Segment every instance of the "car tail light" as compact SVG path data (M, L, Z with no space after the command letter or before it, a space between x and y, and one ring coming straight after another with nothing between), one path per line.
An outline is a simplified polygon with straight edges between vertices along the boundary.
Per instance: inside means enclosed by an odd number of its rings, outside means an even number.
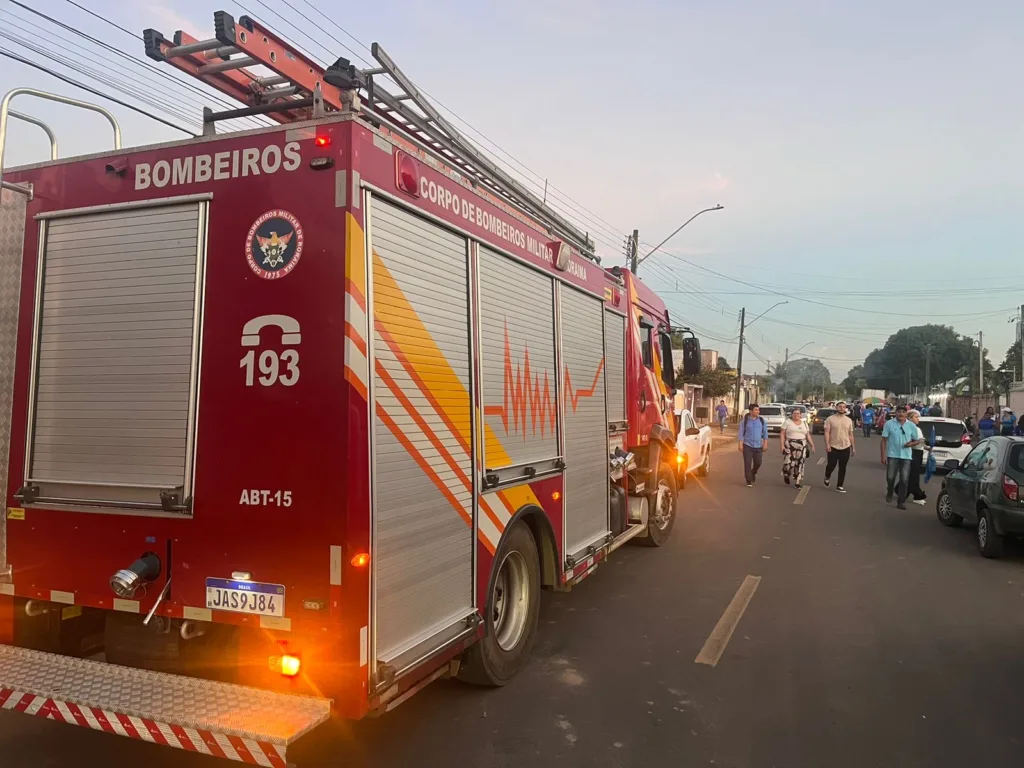
M1016 501L1018 500L1019 487L1017 482L1011 478L1004 475L1002 481L1002 488L1005 495L1009 500Z
M971 436L969 432L964 432L960 440L961 444L971 444Z

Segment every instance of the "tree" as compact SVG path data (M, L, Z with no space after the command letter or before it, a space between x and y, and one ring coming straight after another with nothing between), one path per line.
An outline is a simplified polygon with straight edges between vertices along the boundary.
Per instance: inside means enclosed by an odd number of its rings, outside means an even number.
M839 385L843 392L848 395L857 396L867 385L867 381L865 375L865 369L864 365L856 365L848 371L846 378Z
M772 390L781 393L783 399L791 394L807 394L814 391L820 391L823 386L828 386L832 384L830 374L826 366L819 360L811 358L800 358L783 365L777 365L773 373Z
M873 350L866 358L863 368L867 387L899 392L909 392L913 387L952 381L957 378L960 370L973 364L977 376L977 349L972 338L960 335L952 327L929 324L901 329L891 336L882 348Z
M718 369L702 369L698 374L691 376L685 376L681 368L677 371L676 382L676 387L682 388L683 384L690 384L703 386L703 391L705 395L712 398L721 397L728 394L734 390L736 381L735 372Z
M734 370L728 363L724 357L720 356L718 358L717 366L718 370L729 371Z

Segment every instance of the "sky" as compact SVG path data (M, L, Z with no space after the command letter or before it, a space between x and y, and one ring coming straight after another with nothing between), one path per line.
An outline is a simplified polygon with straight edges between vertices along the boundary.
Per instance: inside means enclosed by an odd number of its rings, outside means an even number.
M622 264L625 234L638 228L644 254L698 210L721 204L725 209L700 215L640 267L640 273L665 299L675 322L693 327L704 344L736 364L739 310L745 306L750 327L743 371L757 374L795 351L821 358L837 380L900 327L932 322L951 325L964 334L983 332L990 358L997 366L1014 338L1013 318L1024 299L1024 140L1024 100L1020 96L1024 3L1007 0L851 3L828 0L705 2L688 1L524 0L514 3L425 0L331 4L324 0L158 0L74 0L77 4L134 32L151 26L170 36L178 27L208 38L214 10L252 14L325 61L346 53L342 43L369 59L358 43L379 42L418 86L471 127L470 138L537 184L549 181L549 198L591 232L605 265ZM58 44L70 35L5 0L0 0L0 47L40 61L44 58L1 35L32 36L49 50L88 56L109 71L92 46ZM58 133L63 156L98 150L111 140L103 120L25 99L15 106L48 120ZM143 44L64 0L24 0L26 4L141 58ZM20 64L0 58L0 89L26 85L82 98L82 92ZM39 130L13 121L5 161L8 167L45 158L47 146ZM184 137L175 130L114 105L128 146ZM177 112L170 120L198 119L202 98L182 102L158 79L148 92L157 104ZM316 10L326 11L346 32L324 21Z

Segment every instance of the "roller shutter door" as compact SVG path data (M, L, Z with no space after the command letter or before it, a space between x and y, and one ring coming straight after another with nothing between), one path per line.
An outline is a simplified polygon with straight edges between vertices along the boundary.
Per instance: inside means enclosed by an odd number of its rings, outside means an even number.
M552 470L559 455L557 435L557 380L555 360L554 293L553 279L481 246L479 256L481 366L484 413L487 428L484 449L487 473L498 475L500 481L520 479L526 466L532 466L538 473Z
M47 223L39 316L29 474L41 497L160 506L160 490L185 489L188 474L190 401L197 367L194 351L201 247L205 234L205 203L190 203L57 218Z
M608 460L604 357L603 310L602 301L562 284L560 288L560 316L562 357L564 369L565 459L565 553L573 555L608 533Z
M374 443L376 659L386 663L472 612L473 513L471 435L469 296L466 240L392 205L372 199L371 221L374 334Z
M626 421L625 403L625 317L616 313L605 310L605 356L606 378L608 393L608 422L613 423Z

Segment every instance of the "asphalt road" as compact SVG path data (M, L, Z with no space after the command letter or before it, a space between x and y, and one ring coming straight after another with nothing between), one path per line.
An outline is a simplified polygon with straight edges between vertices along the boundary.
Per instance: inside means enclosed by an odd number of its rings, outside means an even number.
M659 550L627 546L570 594L546 594L533 662L523 675L502 690L484 690L443 680L383 718L349 725L334 744L305 766L394 768L416 766L636 768L661 765L761 767L969 766L1024 766L1024 547L1011 545L1003 561L984 561L976 552L972 529L946 529L937 522L932 504L939 480L931 481L929 506L900 511L884 503L877 438L852 461L845 496L821 487L822 469L811 458L804 501L780 480L778 454L772 450L755 488L744 487L738 453L718 452L710 479L688 486L670 546ZM0 763L6 768L93 767L134 764L154 768L212 768L226 763L20 715L0 714ZM716 666L694 663L747 576L761 578Z

